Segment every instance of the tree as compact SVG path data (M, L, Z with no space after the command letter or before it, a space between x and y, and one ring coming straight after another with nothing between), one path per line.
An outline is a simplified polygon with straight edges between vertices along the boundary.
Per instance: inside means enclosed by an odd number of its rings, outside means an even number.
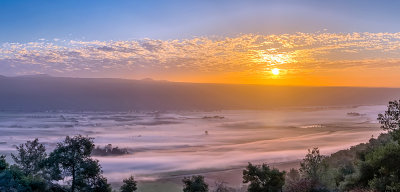
M400 191L400 166L399 162L400 158L400 146L396 143L391 143L384 146L382 146L371 152L366 155L365 166L369 168L369 172L363 172L365 178L369 178L368 183L371 188L378 191Z
M191 178L189 177L185 177L182 181L184 184L183 192L207 192L209 191L208 186L208 184L204 182L204 177L200 175L196 175L198 176L192 176Z
M381 125L382 129L387 131L392 135L393 139L399 142L400 142L400 118L399 120L400 112L400 101L396 100L394 101L390 101L387 109L384 114L379 114L377 119Z
M94 146L93 142L93 138L86 137L79 135L78 136L72 137L67 136L64 141L65 142L58 143L56 148L49 156L47 163L51 170L52 174L52 179L57 181L67 177L71 177L70 184L71 182L70 189L71 192L80 191L111 191L110 187L105 178L101 175L102 173L101 167L97 160L93 160L90 156Z
M28 141L24 144L22 144L16 147L18 153L17 155L11 154L12 157L17 167L21 169L24 173L26 175L37 175L42 174L43 164L47 156L45 147L44 145L39 143L38 139L36 137L36 139L32 141Z
M274 168L272 170L267 164L257 165L252 165L250 162L244 171L243 169L243 183L250 183L248 187L248 191L251 192L275 192L282 191L282 188L285 182L285 173L284 171L280 172L279 170Z
M16 166L9 166L9 165L6 161L4 155L0 155L0 191L11 191L9 192L16 191L20 192L43 191L48 191L47 188L47 182L42 178L38 176L29 175L25 175L24 173L21 169Z
M320 155L319 149L317 148L313 148L312 150L308 149L308 153L305 157L300 164L300 173L301 173L303 177L307 178L313 182L314 183L318 183L319 179L319 174L321 170L322 166L322 162L324 158L324 156Z
M121 192L133 192L137 190L137 182L135 181L133 176L131 176L128 178L123 180L123 184L120 189Z
M0 155L0 172L4 171L5 170L9 167L9 165L6 161L5 158L7 157L4 155Z

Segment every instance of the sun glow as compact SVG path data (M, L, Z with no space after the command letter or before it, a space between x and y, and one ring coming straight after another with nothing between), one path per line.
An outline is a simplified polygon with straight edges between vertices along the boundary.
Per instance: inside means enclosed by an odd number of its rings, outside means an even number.
M275 75L279 75L280 71L281 70L277 68L273 68L271 71L272 74Z

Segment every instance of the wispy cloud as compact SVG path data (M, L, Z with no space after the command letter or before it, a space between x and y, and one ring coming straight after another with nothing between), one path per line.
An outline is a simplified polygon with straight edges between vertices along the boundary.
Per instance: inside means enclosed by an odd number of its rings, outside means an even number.
M294 74L305 72L328 71L334 69L359 68L384 68L397 67L400 63L400 33L351 33L347 34L333 33L297 33L293 34L267 35L245 34L230 38L216 38L202 37L179 40L162 40L146 39L130 41L68 41L57 39L26 43L3 43L0 49L0 67L2 72L9 75L36 73L45 73L57 75L71 75L77 72L82 76L95 76L100 73L104 76L128 75L132 73L143 72L150 76L156 76L159 71L172 71L176 74L188 72L194 72L203 74L232 73L239 73L249 75L255 75L267 72L272 68L278 67L287 74Z

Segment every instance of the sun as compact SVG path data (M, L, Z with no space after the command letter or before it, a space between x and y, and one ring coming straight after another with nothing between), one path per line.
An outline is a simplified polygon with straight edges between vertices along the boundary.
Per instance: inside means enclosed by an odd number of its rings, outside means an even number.
M279 75L280 71L281 70L277 68L273 68L271 71L273 75Z

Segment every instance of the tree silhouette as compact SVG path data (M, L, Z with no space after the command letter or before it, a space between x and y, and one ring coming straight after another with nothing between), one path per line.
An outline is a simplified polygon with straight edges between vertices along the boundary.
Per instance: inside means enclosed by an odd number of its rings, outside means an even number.
M131 176L128 178L123 180L123 184L120 189L121 192L133 192L137 190L137 182L135 181L133 176Z
M322 170L322 164L324 157L325 156L320 155L320 152L318 148L313 148L312 150L308 148L308 153L305 157L300 164L300 172L304 178L308 179L311 183L313 187L314 187L320 184L320 174Z
M282 188L285 182L285 171L281 172L277 169L273 168L272 170L267 164L257 165L252 165L250 162L244 171L243 169L243 183L250 183L248 187L248 191L251 192L277 192L282 191Z
M47 156L45 146L39 142L37 138L36 139L32 141L28 141L24 144L22 144L16 147L17 151L17 155L11 154L12 158L14 161L17 167L21 169L26 175L38 175L44 173L42 172L43 168L43 164Z
M196 175L198 176L192 176L191 178L189 177L185 177L182 181L184 184L183 192L207 192L209 191L208 186L208 184L204 182L204 177L200 175Z
M52 172L52 179L56 180L60 180L67 177L71 177L70 184L71 182L70 190L71 192L80 191L111 191L110 187L106 179L101 175L102 173L101 167L97 160L93 160L90 156L94 146L93 142L93 138L86 137L79 135L78 136L72 137L67 136L63 142L57 144L57 148L50 154L47 162L51 168Z
M9 165L6 161L5 158L7 157L4 155L0 155L0 172L4 171L5 170L9 167Z
M394 101L390 101L384 114L379 114L377 119L381 125L382 129L387 131L392 135L393 139L399 142L400 142L400 118L399 120L400 112L400 101L396 100Z

